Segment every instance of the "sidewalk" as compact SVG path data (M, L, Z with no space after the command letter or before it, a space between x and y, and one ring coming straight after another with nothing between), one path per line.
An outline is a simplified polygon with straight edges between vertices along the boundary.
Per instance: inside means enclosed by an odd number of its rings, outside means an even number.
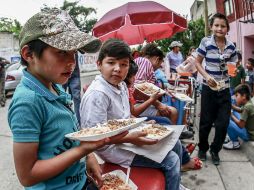
M226 150L222 149L220 153L221 164L218 166L213 165L211 159L209 152L207 154L207 160L203 164L203 169L199 170L182 173L182 182L184 185L192 190L241 190L254 190L254 183L253 179L254 173L254 168L249 159L248 156L254 155L254 143L249 142L243 145L240 150ZM214 136L214 129L212 129L209 141L211 142ZM193 151L192 157L197 156L198 148L197 146L194 152ZM195 142L198 142L198 131L195 134ZM194 128L197 130L199 122L199 117L197 117L197 126ZM199 101L196 108L200 108ZM197 116L199 113L199 109L197 109ZM248 154L247 149L249 152Z

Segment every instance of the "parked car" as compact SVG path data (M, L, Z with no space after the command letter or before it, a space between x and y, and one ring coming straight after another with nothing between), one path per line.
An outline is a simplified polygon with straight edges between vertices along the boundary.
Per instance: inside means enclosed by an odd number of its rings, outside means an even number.
M11 91L14 91L19 83L23 75L23 74L22 70L26 67L24 65L23 67L20 63L16 63L11 65L7 68L6 72L5 83L5 92L6 94Z

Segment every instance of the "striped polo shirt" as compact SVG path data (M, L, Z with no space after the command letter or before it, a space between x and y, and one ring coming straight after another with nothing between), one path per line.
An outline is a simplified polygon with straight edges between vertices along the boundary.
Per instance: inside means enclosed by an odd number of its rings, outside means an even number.
M233 43L225 38L226 45L225 46L224 51L222 51L218 48L213 34L212 36L204 37L201 42L198 48L197 49L197 53L202 57L204 57L205 63L205 69L207 73L211 76L217 81L224 80L227 85L228 88L229 86L229 76L227 72L227 68L226 63L228 62L232 62L236 64L238 60L236 52L236 49ZM203 84L207 84L205 80L203 80Z

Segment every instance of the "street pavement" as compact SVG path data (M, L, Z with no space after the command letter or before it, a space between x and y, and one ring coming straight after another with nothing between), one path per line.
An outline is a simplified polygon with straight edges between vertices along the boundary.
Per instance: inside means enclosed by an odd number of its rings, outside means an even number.
M230 151L222 150L220 154L221 160L221 164L217 167L212 164L211 159L208 153L208 160L203 164L203 168L200 170L186 172L182 173L182 182L184 185L192 190L240 190L238 189L247 190L254 190L254 182L253 178L254 174L254 170L253 166L247 157L242 149L238 150ZM7 117L8 107L12 98L10 96L7 100L7 104L4 108L0 107L0 141L1 145L0 152L0 190L19 190L23 189L19 183L16 174L13 160L12 149L12 135L8 126ZM93 76L83 75L82 78L82 86L89 83L94 78ZM192 156L197 156L197 147L196 149ZM195 141L197 141L197 132L196 134ZM209 135L212 139L213 134ZM198 108L196 112L199 112ZM197 122L199 119L197 116Z

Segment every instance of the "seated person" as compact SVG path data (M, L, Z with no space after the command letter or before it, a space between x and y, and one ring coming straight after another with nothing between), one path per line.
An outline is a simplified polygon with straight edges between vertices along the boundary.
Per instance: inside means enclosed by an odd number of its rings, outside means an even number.
M81 118L81 126L82 128L94 126L98 123L102 123L112 119L125 119L131 117L127 86L123 81L127 75L131 58L131 51L128 45L122 41L115 39L110 39L104 43L99 53L97 64L102 75L97 76L88 88L86 92L82 97L80 110ZM110 145L95 152L105 161L126 166L135 166L155 168L159 169L164 173L165 177L166 190L179 190L181 177L180 176L180 169L182 153L181 143L178 141L172 151L169 151L167 155L160 164L145 157L126 150L121 149L114 145ZM146 133L142 132L135 132L128 134L119 141L115 141L115 144L126 143L131 143L138 146L155 144L158 141L145 138Z
M134 60L135 62L138 66L138 71L136 74L135 79L135 83L139 83L143 81L146 81L154 84L156 83L155 72L158 68L160 68L164 58L163 52L154 44L150 43L152 44L148 44L142 49L142 53L144 57L140 57ZM169 118L172 123L173 124L177 124L178 116L178 114L176 108L171 106L166 105L157 100L153 103L154 104L139 115L142 116L155 116L159 113L160 116L163 116ZM192 138L194 134L190 131L185 130L181 135L181 138Z
M147 82L155 84L156 80L154 72L156 70L160 67L163 61L164 56L162 51L154 44L148 44L143 48L142 53L145 57L139 57L134 60L135 62L138 66L138 71L135 78L135 83L139 83L143 81L147 81ZM162 104L160 101L156 100L153 104L153 106L150 106L149 109L145 110L140 116L144 115L149 116L155 116L158 112L160 116L164 116L169 118L171 120L172 124L176 124L178 115L177 112L176 108Z
M238 149L240 148L240 144L238 140L238 137L245 141L252 140L254 140L254 106L251 100L251 94L250 87L246 84L241 84L236 87L234 91L236 104L238 106L232 105L232 110L238 113L232 113L231 116L230 123L227 130L228 135L230 139L231 140L227 143L223 145L223 148L228 149Z
M136 73L138 72L138 68L137 64L133 61L131 61L130 64L129 70L127 76L124 80L127 85L129 92L130 111L133 116L138 117L143 112L157 100L161 95L161 94L156 93L152 95L149 99L140 104L136 105L136 101L133 96L133 88ZM196 158L190 158L190 157L184 146L182 146L183 150L182 161L182 171L194 170L201 169L202 167L202 162L199 158L195 157ZM169 120L168 122L164 120L163 123L164 124L168 125L171 124ZM153 118L157 120L157 122L161 119L160 117L156 118L156 117ZM158 111L156 116L160 116L159 112Z

